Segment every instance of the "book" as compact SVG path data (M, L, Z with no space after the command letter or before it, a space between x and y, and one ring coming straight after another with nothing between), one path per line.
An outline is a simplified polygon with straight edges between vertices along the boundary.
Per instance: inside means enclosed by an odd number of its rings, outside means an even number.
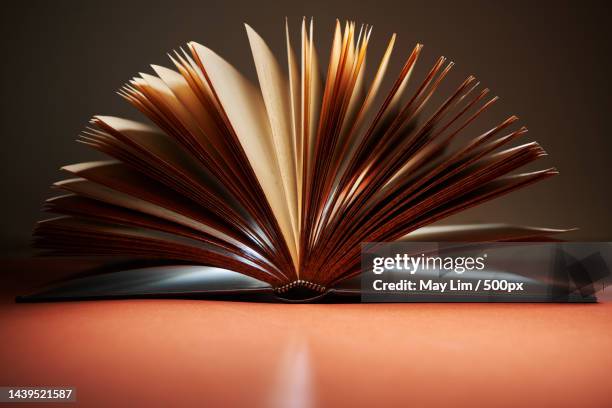
M520 173L516 170L546 155L538 142L514 143L528 132L513 115L482 132L471 126L498 100L471 75L444 96L438 93L454 64L441 56L422 78L412 78L424 46L418 43L408 54L398 76L384 86L397 35L392 34L372 75L366 75L366 57L373 27L336 20L327 64L322 74L313 21L303 20L297 43L285 21L285 53L277 57L250 25L245 25L258 83L254 83L212 50L194 41L168 56L175 69L152 65L153 74L141 73L117 92L145 116L148 123L110 116L95 116L77 140L107 155L110 159L62 167L72 176L53 185L64 193L46 201L44 209L56 216L37 223L34 244L46 254L65 256L101 256L113 259L158 260L161 266L89 274L21 300L180 295L241 295L264 294L274 299L316 300L330 294L357 294L360 270L360 244L367 241L424 240L497 241L539 239L564 230L490 224L463 226L429 226L438 220L557 174L554 168Z

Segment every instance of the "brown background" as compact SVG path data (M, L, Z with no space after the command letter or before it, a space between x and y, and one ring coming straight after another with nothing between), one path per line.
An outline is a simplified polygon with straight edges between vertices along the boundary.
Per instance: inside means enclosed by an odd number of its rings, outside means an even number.
M425 66L442 53L458 63L451 83L456 83L464 76L473 72L502 99L490 121L515 112L530 129L529 137L542 143L549 153L545 166L556 165L561 172L559 177L458 216L450 221L489 221L514 222L559 227L582 227L573 239L612 240L612 218L608 214L611 139L607 126L610 110L609 62L611 51L607 27L610 17L606 8L590 2L482 2L332 1L291 3L252 1L239 2L185 1L24 2L3 6L0 24L3 57L1 78L3 97L0 111L2 212L0 244L3 250L13 251L25 249L42 200L49 195L48 185L60 178L59 166L97 156L72 140L93 114L136 115L134 111L113 92L138 71L147 71L149 63L170 65L164 54L192 39L206 44L253 77L253 67L242 22L248 22L283 56L283 18L286 14L296 28L302 15L315 16L320 55L325 59L335 16L374 24L373 56L379 59L381 47L394 29L400 37L390 72L394 74L417 40L425 44Z

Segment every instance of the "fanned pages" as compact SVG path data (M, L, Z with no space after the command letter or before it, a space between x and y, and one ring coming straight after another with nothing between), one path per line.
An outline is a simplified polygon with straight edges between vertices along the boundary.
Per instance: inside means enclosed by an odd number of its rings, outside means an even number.
M250 26L246 25L247 32L251 47L260 85L270 124L270 129L274 147L274 154L276 158L284 191L284 198L288 210L293 236L290 241L295 253L295 264L297 268L298 261L298 250L297 245L299 233L297 210L297 190L295 165L295 154L292 141L293 134L291 128L292 116L289 84L274 56L263 40Z
M179 275L169 292L186 291L189 277L210 275L210 282L195 285L193 290L255 290L282 295L297 287L317 296L339 287L359 274L360 243L376 241L498 241L544 239L565 230L494 224L451 226L430 225L450 215L557 174L554 168L520 174L519 169L546 155L538 143L521 141L527 131L514 116L479 131L473 126L497 100L472 75L455 85L450 93L442 96L440 90L454 64L440 56L420 79L413 75L423 53L421 43L408 52L399 74L389 79L391 55L397 55L395 33L389 37L377 60L367 56L373 27L337 20L331 34L331 48L322 67L315 45L314 21L303 18L297 38L292 38L288 20L284 26L283 53L276 57L264 39L251 26L245 25L257 83L253 82L209 48L194 42L169 56L174 69L153 65L151 73L141 73L120 89L119 94L148 118L151 125L112 116L95 116L78 141L108 155L112 160L76 164L62 168L72 176L53 185L64 193L47 200L44 209L56 215L37 224L35 243L49 254L91 256L202 265L202 269L155 269L153 276L167 277L170 270ZM120 295L136 285L142 293L153 293L158 288L140 268L121 283L120 273L97 281L116 284ZM218 279L225 276L237 286L224 288ZM83 286L73 284L69 294ZM90 288L87 293L104 294Z

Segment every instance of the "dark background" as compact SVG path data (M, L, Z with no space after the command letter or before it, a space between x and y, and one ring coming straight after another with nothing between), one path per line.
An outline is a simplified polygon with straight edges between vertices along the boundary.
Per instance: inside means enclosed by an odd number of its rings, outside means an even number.
M587 2L463 2L453 1L418 2L366 1L307 1L295 3L252 1L239 2L185 1L24 2L3 5L0 24L2 53L2 106L0 110L2 210L0 244L3 251L18 252L26 249L33 225L40 217L39 206L50 194L49 185L62 177L58 167L98 156L73 140L93 114L138 115L114 91L138 72L149 71L149 62L170 66L165 53L193 40L206 44L253 78L253 66L242 22L249 22L284 59L284 16L297 28L303 15L315 17L319 54L326 62L334 17L374 24L373 60L378 59L390 34L395 31L399 36L389 74L392 78L417 41L425 43L424 68L442 53L458 63L452 81L456 83L472 72L502 98L491 120L515 113L530 130L529 138L540 142L550 154L542 166L556 166L562 175L449 219L454 222L495 221L558 227L581 227L580 231L568 236L572 239L612 240L612 219L607 208L612 195L609 185L611 136L608 131L610 87L608 78L611 49L608 28L610 14L605 6Z

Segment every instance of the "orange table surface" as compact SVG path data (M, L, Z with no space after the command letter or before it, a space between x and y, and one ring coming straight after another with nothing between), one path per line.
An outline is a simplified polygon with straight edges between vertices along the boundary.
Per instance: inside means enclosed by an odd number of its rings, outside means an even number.
M13 304L12 297L21 288L5 286L0 301L0 386L76 386L78 405L90 407L132 406L251 406L307 407L314 406L578 406L587 407L612 406L612 303L584 304L324 304L298 305L185 300L130 300L29 304Z

